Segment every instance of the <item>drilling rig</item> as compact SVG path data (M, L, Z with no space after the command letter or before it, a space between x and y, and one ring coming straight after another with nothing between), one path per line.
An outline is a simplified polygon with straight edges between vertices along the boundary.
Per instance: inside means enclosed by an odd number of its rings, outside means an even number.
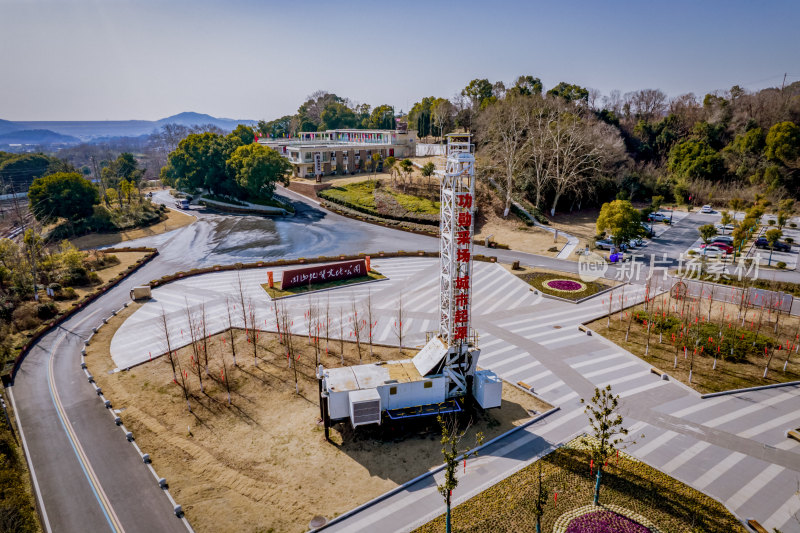
M473 270L472 265L475 201L475 161L470 134L449 134L448 138L445 170L436 172L441 180L439 274L439 327L419 352L411 359L325 369L321 364L316 371L319 384L321 416L324 422L326 438L331 423L349 419L353 427L365 424L381 423L384 414L392 420L461 411L467 396L471 396L484 409L500 407L503 383L494 373L477 367L480 352L477 336L471 327Z

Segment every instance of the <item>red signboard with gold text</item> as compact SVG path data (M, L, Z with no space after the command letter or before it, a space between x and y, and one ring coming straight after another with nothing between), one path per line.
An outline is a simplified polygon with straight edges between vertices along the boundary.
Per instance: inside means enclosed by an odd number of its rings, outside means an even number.
M284 271L281 284L281 289L287 289L292 287L329 282L365 276L368 272L366 267L366 263L364 259L348 261L325 265L312 266Z

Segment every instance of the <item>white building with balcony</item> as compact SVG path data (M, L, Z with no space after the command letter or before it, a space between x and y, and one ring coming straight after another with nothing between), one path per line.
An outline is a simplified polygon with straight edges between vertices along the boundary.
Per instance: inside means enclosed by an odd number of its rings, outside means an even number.
M372 160L375 153L380 156L379 170L383 160L390 156L401 159L415 156L417 139L416 133L400 128L395 130L373 130L347 129L329 130L321 132L301 132L297 137L276 139L259 139L258 143L274 149L286 157L292 165L294 176L305 177L320 177L326 175L340 175L353 174L366 170L368 160Z

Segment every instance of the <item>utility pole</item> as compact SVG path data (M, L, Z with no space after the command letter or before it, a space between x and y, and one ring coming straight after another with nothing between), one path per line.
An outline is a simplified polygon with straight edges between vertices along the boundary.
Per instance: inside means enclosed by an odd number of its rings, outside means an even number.
M787 73L784 73L783 81L781 87L781 92L783 92L785 86L786 76L787 78Z

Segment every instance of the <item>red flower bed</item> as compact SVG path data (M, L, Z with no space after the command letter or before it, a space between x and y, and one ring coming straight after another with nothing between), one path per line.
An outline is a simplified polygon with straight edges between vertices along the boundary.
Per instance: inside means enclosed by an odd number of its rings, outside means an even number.
M565 533L651 533L649 529L626 517L610 511L598 511L585 514L570 521Z
M556 279L545 282L546 285L551 288L556 290L567 291L579 291L584 289L586 287L582 283L570 280L562 279Z

